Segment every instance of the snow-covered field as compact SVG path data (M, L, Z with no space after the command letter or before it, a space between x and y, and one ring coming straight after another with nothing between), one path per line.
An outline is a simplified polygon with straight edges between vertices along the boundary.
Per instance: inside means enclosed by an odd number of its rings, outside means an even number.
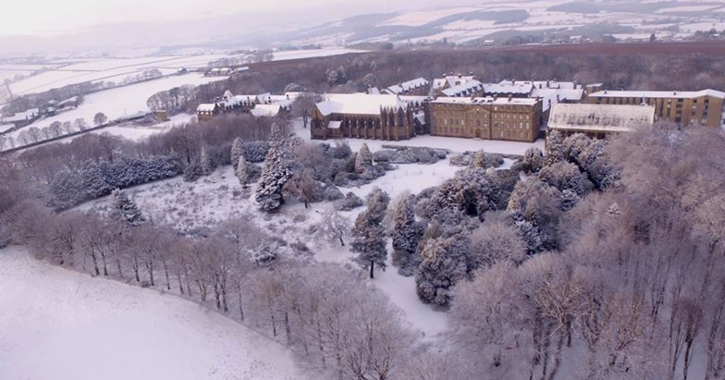
M59 88L66 85L87 82L109 81L119 83L125 78L137 75L145 70L154 68L158 69L164 74L171 74L183 67L189 69L193 68L206 67L209 62L221 58L229 57L225 55L215 54L215 55L157 57L145 57L128 59L116 58L85 59L81 61L60 66L58 62L51 62L52 70L39 74L11 84L11 89L15 95L40 92L55 88ZM0 71L4 68L0 64Z
M273 61L279 61L297 59L320 57L324 57L352 53L360 53L365 51L363 50L359 50L343 48L327 48L323 49L305 50L283 51L274 53L273 57Z
M24 248L7 248L0 251L0 377L4 380L120 380L137 379L214 380L294 380L307 378L294 362L293 356L280 345L257 334L229 319L176 296L71 271L32 259Z
M721 22L720 17L711 13L723 11L725 4L722 0L698 4L686 1L646 1L633 8L626 3L612 4L605 2L580 2L564 0L510 1L493 0L470 6L442 6L435 8L404 11L370 23L370 30L378 27L413 28L417 37L411 38L395 29L388 33L355 33L353 29L345 29L345 21L321 26L318 34L312 33L294 43L321 43L340 40L348 43L398 41L400 35L407 36L401 41L410 42L438 41L446 38L449 42L464 43L496 34L513 35L517 33L540 34L546 31L564 31L585 30L595 25L606 25L633 28L635 33L647 33L651 25L664 22L674 24L672 30L660 31L657 38L675 38L690 37L698 30L710 30L710 24ZM631 35L625 28L619 31L615 28L612 33ZM326 29L333 26L343 26L332 33ZM719 30L723 27L713 26Z
M111 120L127 115L131 115L141 112L148 112L148 107L146 103L149 97L158 92L184 85L198 85L224 79L223 77L206 77L197 73L192 73L184 75L169 77L103 91L86 96L84 102L76 109L37 121L31 125L41 128L45 127L56 121L63 122L68 121L72 122L79 118L85 119L88 125L92 125L94 115L98 112L103 112ZM11 137L16 137L23 129L10 133Z

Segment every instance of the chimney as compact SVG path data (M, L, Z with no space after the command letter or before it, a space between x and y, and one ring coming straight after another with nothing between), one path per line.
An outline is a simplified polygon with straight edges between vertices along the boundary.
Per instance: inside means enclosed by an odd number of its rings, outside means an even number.
M512 80L512 85L515 85L516 84L516 80L514 80L516 79Z
M604 90L604 94L607 94L607 90Z
M513 101L512 100L512 96L513 95L509 94L508 99L509 102Z
M462 78L462 73L459 73L458 76L458 78Z
M546 87L549 88L550 86L550 82L548 79L546 82Z

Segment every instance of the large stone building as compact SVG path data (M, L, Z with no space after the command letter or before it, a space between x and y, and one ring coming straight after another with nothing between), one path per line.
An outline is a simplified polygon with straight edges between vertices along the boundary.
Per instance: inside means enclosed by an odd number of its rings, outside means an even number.
M565 136L577 133L583 133L594 138L604 138L613 133L625 132L642 125L653 124L655 117L655 107L650 105L624 105L590 104L583 103L575 104L558 103L553 106L548 124L548 131L559 131Z
M589 94L588 103L600 104L634 105L645 104L655 106L655 120L664 120L673 122L683 125L700 125L717 127L722 125L723 111L723 99L725 99L725 93L709 89L700 91L600 91Z
M429 105L430 119L430 135L440 136L533 142L538 138L542 112L542 102L536 99L507 97L503 98L488 97L482 98L465 98L443 97L431 101Z
M390 140L401 140L408 139L418 134L427 133L427 124L425 118L426 97L388 95L350 94L332 94L326 96L324 101L317 104L311 115L311 138L316 139L339 138L345 137Z
M548 120L550 111L552 106L558 103L573 103L580 102L585 96L585 87L576 82L542 81L533 81L505 80L498 83L484 83L483 88L484 96L524 98L532 98L541 99L542 103L542 119L545 123Z

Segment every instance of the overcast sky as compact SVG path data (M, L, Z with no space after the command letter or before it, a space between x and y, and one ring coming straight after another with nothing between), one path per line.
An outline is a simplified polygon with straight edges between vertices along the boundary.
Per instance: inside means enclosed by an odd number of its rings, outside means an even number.
M153 22L174 21L241 12L301 11L301 16L310 9L324 9L331 19L348 16L363 12L389 12L414 7L448 6L454 3L459 4L476 2L471 0L367 0L363 1L351 0L207 0L4 0L0 10L0 35L30 34L35 35L49 35L86 30L101 24L131 22Z

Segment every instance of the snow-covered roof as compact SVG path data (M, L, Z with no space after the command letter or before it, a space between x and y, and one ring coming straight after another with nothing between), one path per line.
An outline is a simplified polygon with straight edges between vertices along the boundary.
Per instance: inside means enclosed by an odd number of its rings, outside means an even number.
M257 100L257 96L255 95L235 95L234 97L234 101L238 104L247 103L247 104L251 103L255 103Z
M213 112L217 109L217 104L215 103L201 103L203 104L199 104L197 108L197 112Z
M34 108L32 109L28 109L27 111L23 112L16 113L15 115L1 119L5 123L11 123L15 122L28 120L31 119L39 114L39 110L38 108Z
M707 96L715 97L725 99L725 92L708 89L699 91L614 91L606 90L593 93L589 96L596 97L612 97L635 98L695 98Z
M62 101L63 102L58 103L58 107L62 107L66 105L66 104L75 103L78 101L78 96L74 96L70 98Z
M532 106L537 104L538 100L533 98L514 98L500 97L496 98L492 97L477 97L473 98L453 97L441 97L431 101L431 103L448 104L471 104L494 105L523 105Z
M269 100L273 103L290 103L294 101L298 96L299 98L299 93L297 92L287 92L287 93L280 95L269 95Z
M578 104L558 103L553 106L548 123L548 129L554 129L603 131L616 132L627 131L639 125L650 124L654 123L655 107L647 105L611 105L576 103Z
M273 117L279 114L281 108L280 104L276 103L277 104L260 104L256 106L250 112L253 116L258 117Z
M535 88L532 92L531 96L533 97L542 99L542 110L545 111L555 104L562 102L578 102L583 98L584 94L583 89L561 89L545 88L541 89Z
M327 128L332 129L339 129L341 126L342 121L330 121L327 126Z
M449 97L460 96L465 96L469 95L477 90L481 89L484 85L482 83L476 80L471 80L441 91L444 95Z
M0 133L3 133L15 127L15 125L13 124L0 124Z
M459 75L448 75L442 78L438 78L434 79L432 87L433 90L437 90L446 87L455 87L461 84L475 80L472 75L467 76Z
M385 92L391 94L398 94L429 85L429 81L424 78L420 77L415 79L391 86L385 89Z
M376 95L361 93L355 94L330 94L325 96L325 101L316 104L318 109L324 116L334 114L379 115L381 108L407 109L407 102L400 97L393 95L385 95L387 94Z
M261 102L263 103L267 103L271 102L271 94L269 93L263 93L265 94L261 94L257 95L257 99Z
M416 120L422 125L426 124L425 117L425 112L421 111L419 111L414 114L415 121Z
M367 93L370 94L378 95L382 93L381 92L379 88L375 87L372 87L368 89Z
M518 82L514 83L511 82L507 83L487 83L483 84L483 89L486 94L515 94L526 95L531 93L533 88L533 84L529 82L530 83L522 83Z

